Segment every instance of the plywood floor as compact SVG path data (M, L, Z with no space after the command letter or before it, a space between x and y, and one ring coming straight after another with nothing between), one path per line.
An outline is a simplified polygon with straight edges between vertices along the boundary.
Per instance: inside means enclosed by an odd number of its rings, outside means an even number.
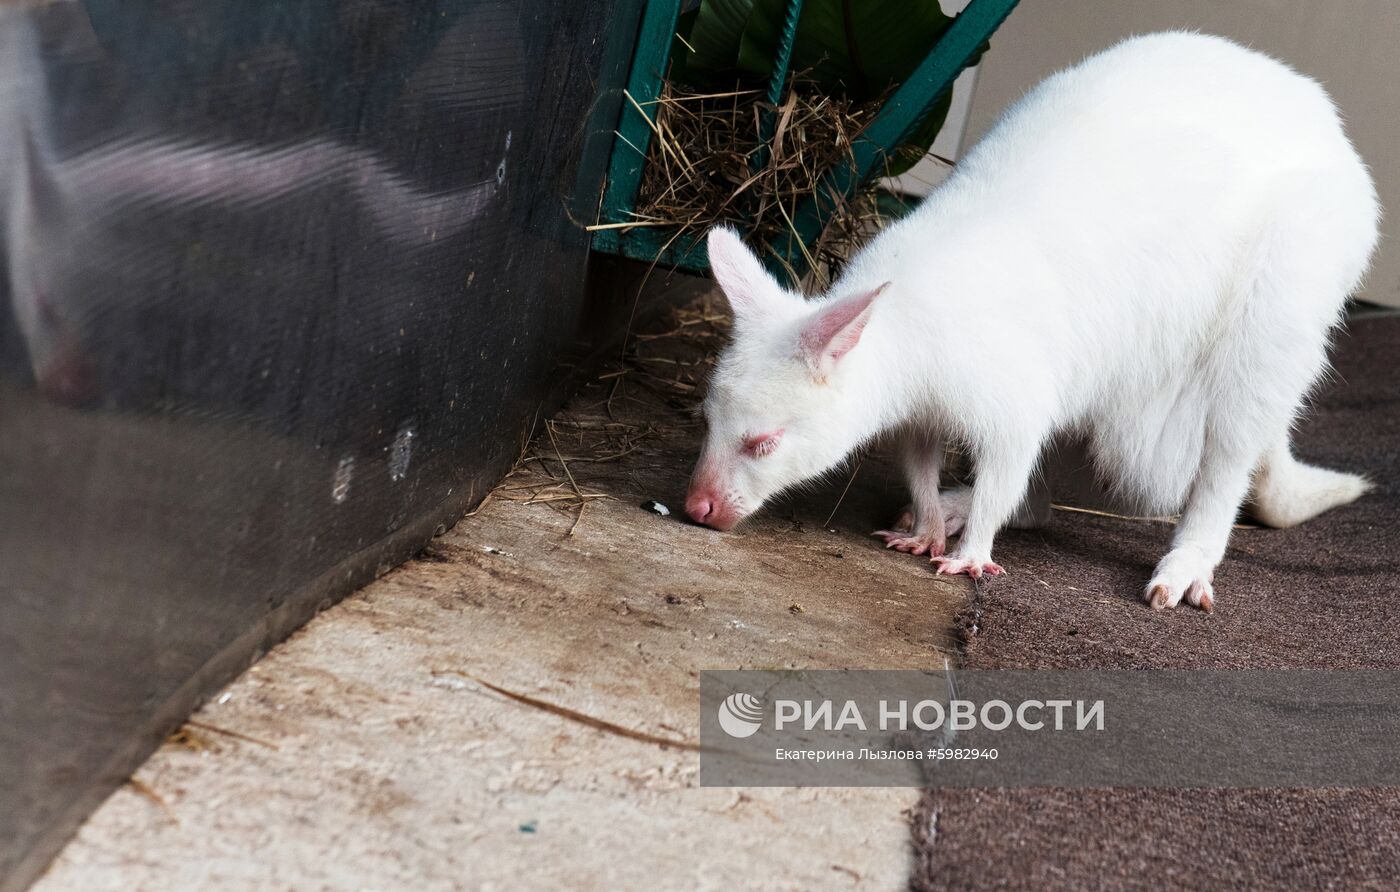
M677 518L701 429L692 414L708 356L723 335L720 317L703 301L635 340L634 356L609 368L554 419L540 421L516 471L475 514L437 538L424 553L315 619L215 697L92 817L38 886L39 890L286 889L896 889L908 882L910 855L905 811L917 800L917 790L741 790L698 787L696 753L699 670L754 667L938 668L952 648L951 619L969 595L965 582L934 578L925 561L885 551L866 534L899 507L900 494L883 462L871 457L801 498L776 504L735 533L720 535ZM663 518L639 507L652 498L677 510Z

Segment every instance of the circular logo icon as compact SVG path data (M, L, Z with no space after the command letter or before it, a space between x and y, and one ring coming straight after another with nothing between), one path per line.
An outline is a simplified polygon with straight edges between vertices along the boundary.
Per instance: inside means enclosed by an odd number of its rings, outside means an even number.
M735 693L726 698L719 706L718 717L721 728L732 737L741 739L749 737L759 730L763 716L762 704L758 698L748 693Z

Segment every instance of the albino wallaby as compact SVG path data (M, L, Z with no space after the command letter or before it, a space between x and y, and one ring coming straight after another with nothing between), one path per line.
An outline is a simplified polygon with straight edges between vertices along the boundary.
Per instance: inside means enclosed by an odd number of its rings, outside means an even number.
M1306 466L1290 454L1290 426L1325 367L1328 340L1377 243L1379 207L1371 179L1323 88L1284 64L1220 38L1186 32L1135 37L1045 80L1011 108L916 211L890 226L854 257L827 295L810 301L778 285L732 230L715 229L707 241L712 269L734 312L734 339L718 359L704 408L709 429L685 505L693 520L727 530L779 490L831 470L858 446L884 431L897 433L913 502L899 529L877 533L893 548L931 556L941 573L1001 574L992 557L993 539L1022 499L1047 440L1065 430L1085 435L1104 480L1149 511L1183 511L1172 545L1145 589L1151 607L1213 606L1212 576L1247 494L1263 523L1286 527L1356 498L1368 488L1362 477ZM970 495L940 499L938 481L946 438L967 446L977 471ZM960 527L958 548L944 557L946 535Z

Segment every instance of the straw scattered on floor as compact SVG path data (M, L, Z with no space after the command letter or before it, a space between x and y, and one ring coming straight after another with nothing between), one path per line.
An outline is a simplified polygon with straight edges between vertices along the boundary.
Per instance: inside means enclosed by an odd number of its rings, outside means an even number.
M573 468L579 465L609 463L655 451L656 425L635 420L636 412L621 412L622 404L633 400L653 404L658 400L689 411L698 404L717 346L727 335L729 320L715 297L672 311L671 326L665 330L633 336L621 361L606 365L597 376L603 398L573 410L564 410L552 419L537 422L510 474L491 492L473 514L490 501L499 500L546 506L572 516L568 536L584 521L585 506L594 501L613 498L610 494L579 484ZM700 423L689 412L687 425Z

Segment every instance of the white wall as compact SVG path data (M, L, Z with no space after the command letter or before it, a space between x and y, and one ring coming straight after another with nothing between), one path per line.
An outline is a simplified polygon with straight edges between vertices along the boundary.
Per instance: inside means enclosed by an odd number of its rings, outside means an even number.
M992 50L983 58L967 129L969 143L987 129L1001 110L1041 78L1129 35L1173 28L1188 28L1225 35L1275 56L1325 83L1347 118L1348 130L1375 175L1382 202L1390 211L1380 252L1361 298L1400 307L1400 248L1394 237L1400 217L1400 3L1395 0L1024 0L992 40Z

